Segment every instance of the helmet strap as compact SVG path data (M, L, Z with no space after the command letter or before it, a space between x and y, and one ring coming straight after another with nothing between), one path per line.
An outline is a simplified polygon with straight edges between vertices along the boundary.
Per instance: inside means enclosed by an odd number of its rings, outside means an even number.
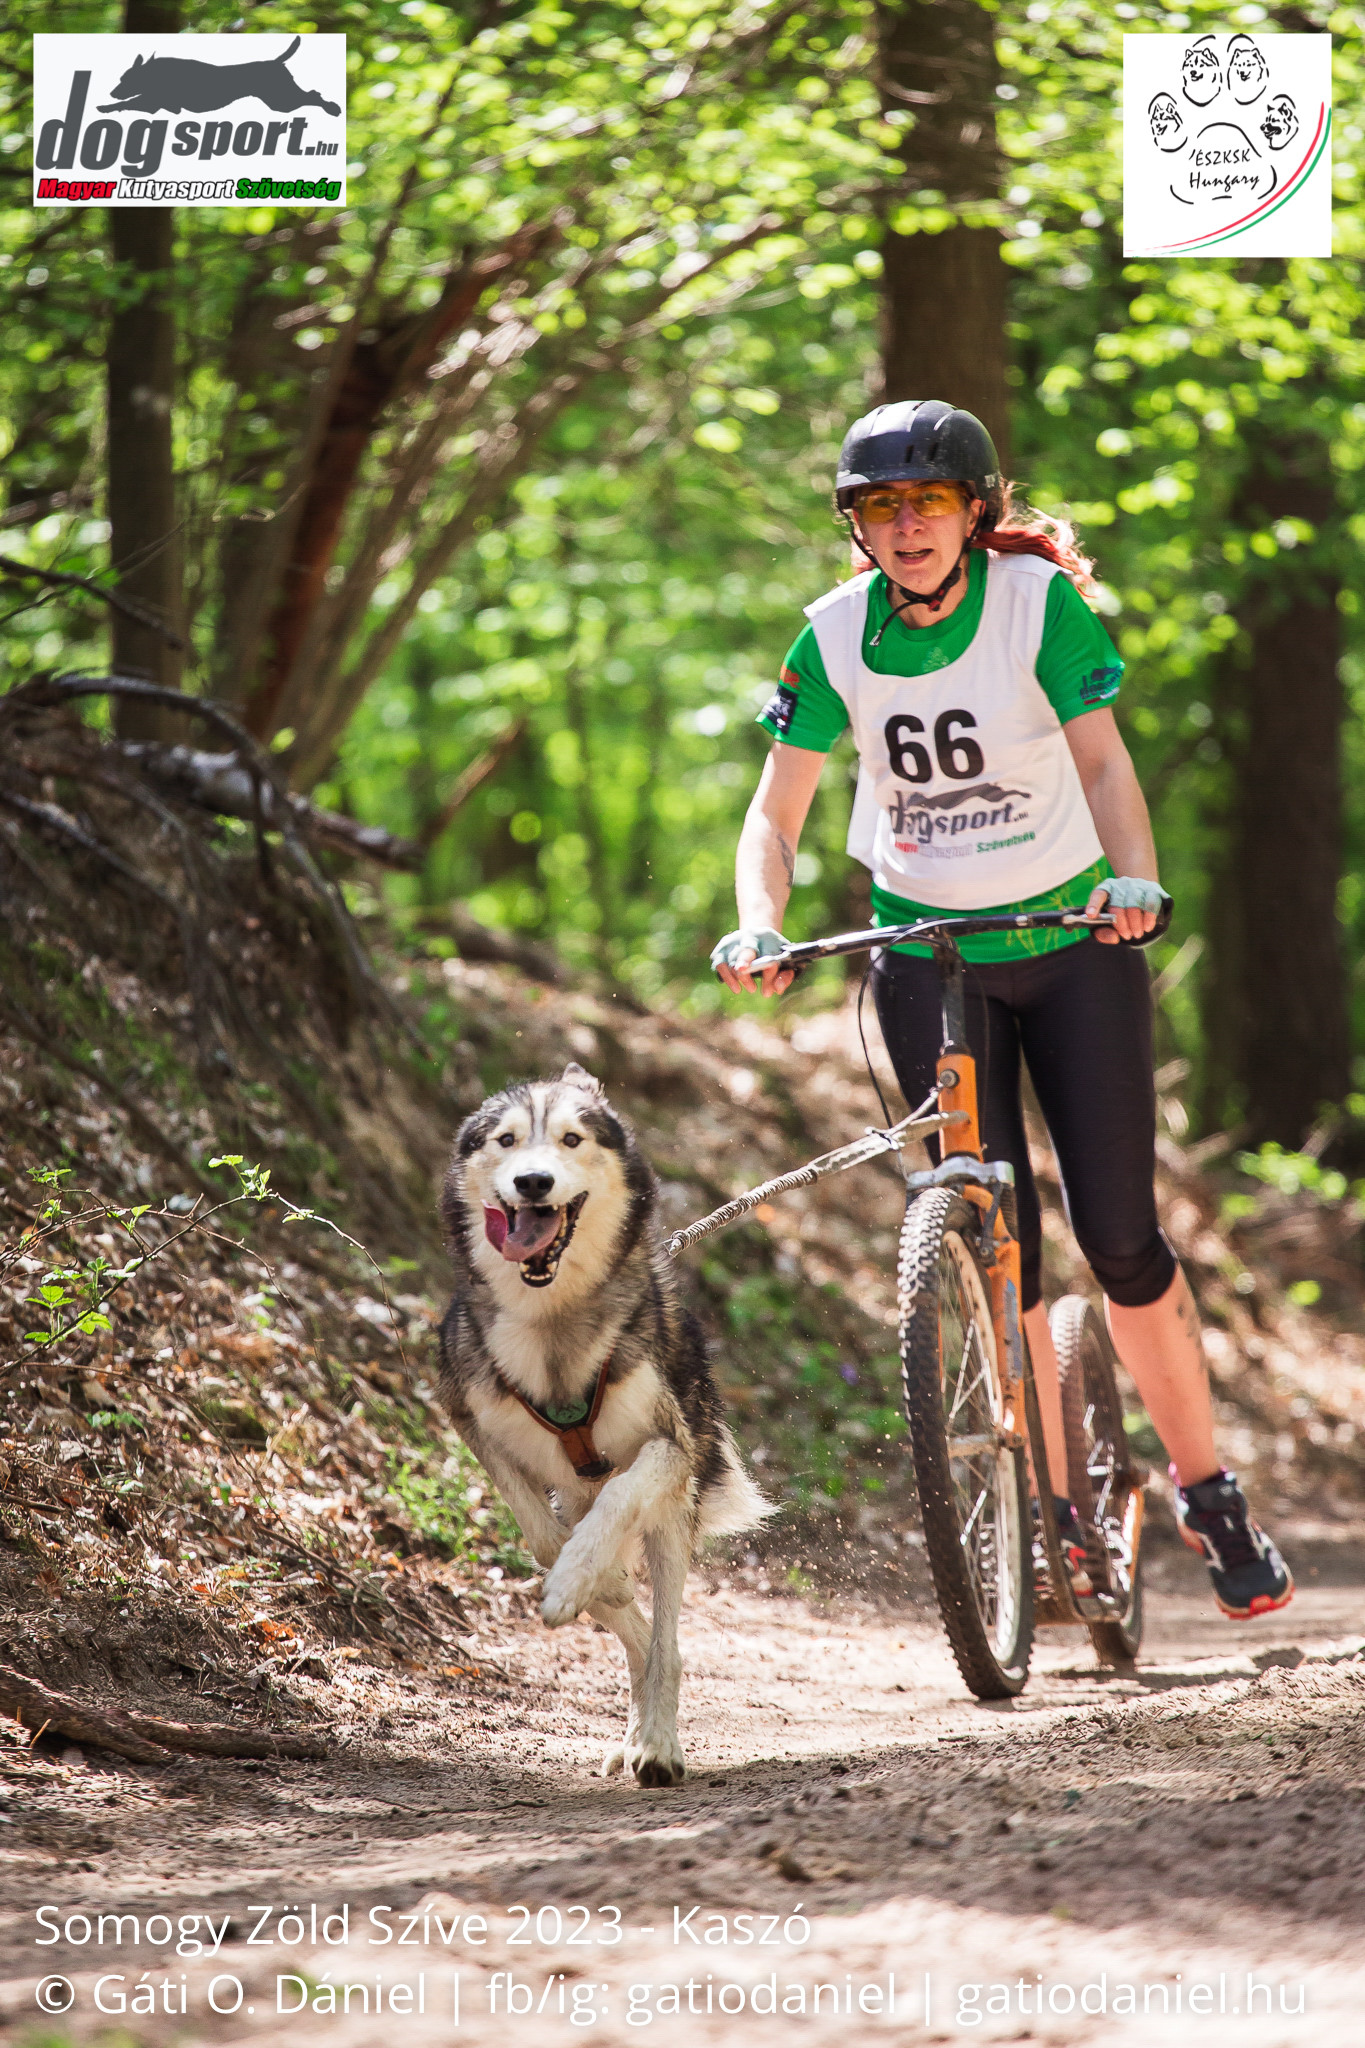
M846 511L841 513L851 540L862 552L873 568L879 568L880 564L865 542L851 513Z

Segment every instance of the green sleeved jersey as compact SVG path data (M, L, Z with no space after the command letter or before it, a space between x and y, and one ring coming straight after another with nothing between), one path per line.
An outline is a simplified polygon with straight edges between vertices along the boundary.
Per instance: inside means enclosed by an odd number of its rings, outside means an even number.
M1103 626L1065 574L1051 575L1034 676L1060 724L1116 700L1124 666ZM914 679L960 661L972 644L981 623L987 580L987 556L975 549L968 559L968 590L953 614L925 628L912 628L894 616L887 579L879 572L870 579L862 661L877 675ZM814 625L806 626L787 655L776 692L759 717L759 725L785 744L827 752L849 724L849 709L829 679ZM964 957L980 961L1005 960L1077 942L1084 934L1048 931L983 935L963 942ZM1093 885L1113 872L1102 856L1059 886L1036 897L979 907L1001 912L1049 909L1083 903ZM874 914L879 924L901 924L942 909L884 886L879 877L871 890ZM885 627L879 646L871 644Z

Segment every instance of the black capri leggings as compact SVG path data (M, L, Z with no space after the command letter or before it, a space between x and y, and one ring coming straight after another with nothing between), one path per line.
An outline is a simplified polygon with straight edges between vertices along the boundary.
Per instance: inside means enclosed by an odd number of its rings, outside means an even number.
M967 1039L975 1058L985 1157L1007 1159L1015 1165L1024 1310L1041 1300L1041 1215L1028 1155L1020 1098L1020 1055L1025 1059L1059 1164L1068 1217L1080 1247L1106 1295L1121 1306L1144 1306L1163 1295L1176 1273L1176 1260L1159 1228L1154 1195L1155 1093L1152 1066L1152 1002L1147 962L1138 950L1086 939L1055 951L1010 962L966 966ZM885 951L873 965L873 992L884 1041L908 1105L919 1104L933 1084L942 1035L940 986L932 959Z

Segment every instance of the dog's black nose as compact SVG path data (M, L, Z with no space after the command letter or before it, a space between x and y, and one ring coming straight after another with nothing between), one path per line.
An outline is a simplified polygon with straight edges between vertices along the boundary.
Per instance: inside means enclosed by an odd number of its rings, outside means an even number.
M554 1174L547 1172L520 1173L514 1177L514 1187L525 1200L532 1203L541 1203L549 1195L554 1183Z

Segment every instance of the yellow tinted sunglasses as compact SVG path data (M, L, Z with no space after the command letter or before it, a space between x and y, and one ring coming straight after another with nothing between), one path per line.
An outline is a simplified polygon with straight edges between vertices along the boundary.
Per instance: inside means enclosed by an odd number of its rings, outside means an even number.
M934 518L961 511L970 500L967 486L954 481L922 480L884 486L866 488L855 499L855 509L868 525L878 525L894 521L905 503L923 518Z

